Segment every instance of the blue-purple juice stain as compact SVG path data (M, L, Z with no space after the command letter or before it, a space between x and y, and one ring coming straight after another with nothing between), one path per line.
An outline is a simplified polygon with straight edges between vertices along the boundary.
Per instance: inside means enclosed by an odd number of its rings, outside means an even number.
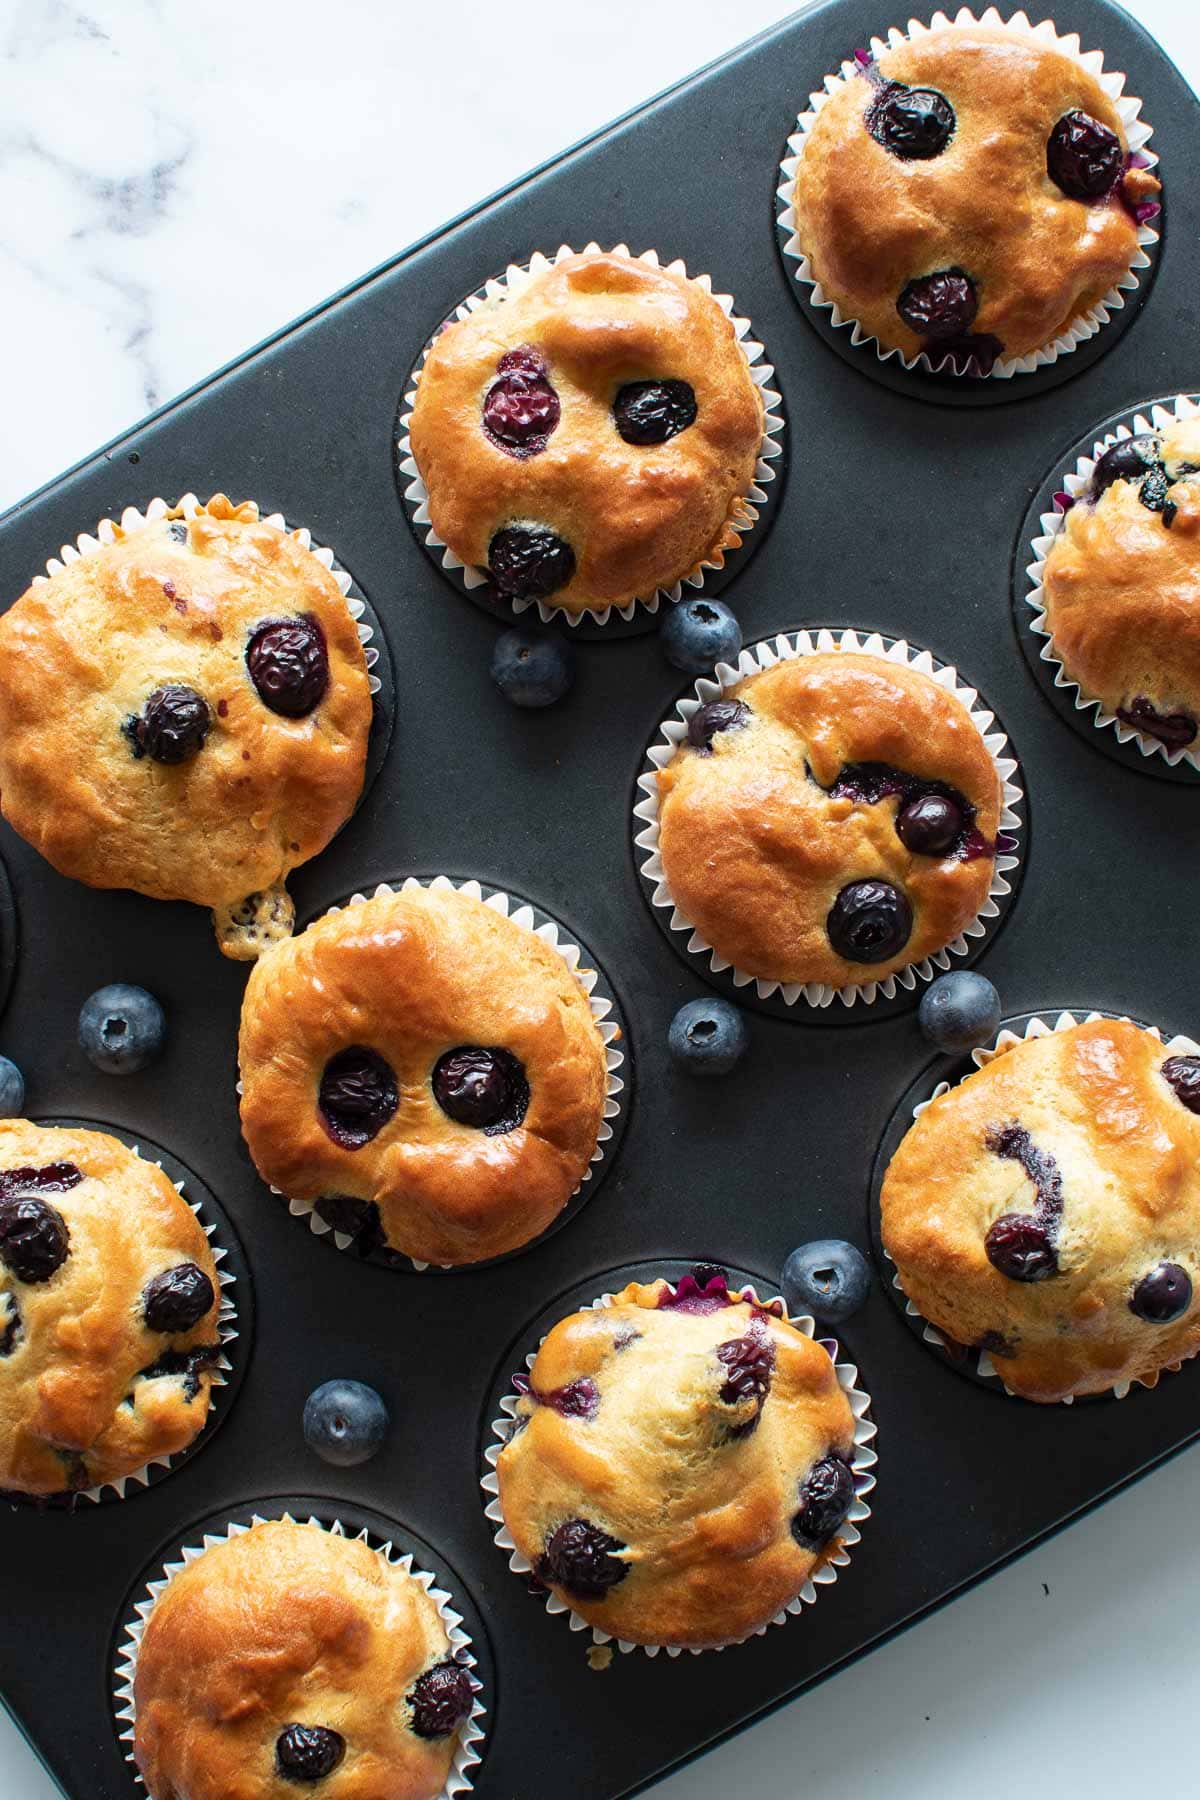
M1016 1122L990 1127L985 1138L986 1147L996 1156L1018 1162L1035 1189L1036 1199L1032 1213L1007 1213L994 1221L985 1238L985 1250L991 1264L1006 1278L1021 1282L1036 1282L1059 1274L1056 1242L1063 1211L1062 1177L1054 1157L1034 1144L1027 1130Z
M588 1377L579 1378L556 1389L548 1390L537 1389L528 1378L516 1377L513 1385L519 1393L526 1393L539 1405L547 1407L566 1418L589 1420L595 1417L599 1407L600 1397L596 1382Z
M844 765L827 793L836 798L845 798L856 804L872 805L894 796L900 800L897 816L897 834L906 842L902 821L916 809L935 797L945 802L959 814L956 825L947 809L943 814L943 834L931 840L928 851L922 843L909 841L907 847L925 854L951 855L960 862L994 856L999 845L989 841L976 825L977 809L962 793L950 784L918 777L887 763L865 762ZM944 842L944 850L936 847Z

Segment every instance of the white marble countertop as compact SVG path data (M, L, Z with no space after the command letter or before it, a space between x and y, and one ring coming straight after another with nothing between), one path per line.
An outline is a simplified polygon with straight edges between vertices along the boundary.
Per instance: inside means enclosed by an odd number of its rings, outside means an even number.
M406 0L207 0L0 0L0 318L4 322L6 429L0 437L0 507L14 502L153 408L427 230L792 9L778 0L574 0L439 0L433 7ZM665 1800L760 1792L785 1800L916 1800L950 1793L985 1800L1121 1796L1153 1781L1183 1791L1189 1759L1179 1727L1200 1704L1200 1657L1193 1597L1200 1579L1200 1541L1195 1530L1200 1454L1195 1449L942 1612L655 1790ZM1127 0L1132 10L1200 87L1200 27L1195 0ZM0 1794L7 1800L50 1800L58 1793L12 1726L0 1715ZM493 78L535 51L536 95Z

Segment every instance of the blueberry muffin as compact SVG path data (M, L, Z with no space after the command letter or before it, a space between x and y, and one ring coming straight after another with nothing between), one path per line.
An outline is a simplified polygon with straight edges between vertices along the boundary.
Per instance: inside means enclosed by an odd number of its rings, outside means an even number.
M332 574L295 537L258 518L257 507L218 496L189 517L178 507L130 532L115 526L111 539L36 581L0 620L0 808L10 824L63 874L94 887L128 887L158 899L186 900L212 909L220 947L230 957L249 958L292 926L292 906L283 884L288 872L321 850L353 810L361 789L373 709L365 658L353 618Z
M1051 1403L1137 1381L1152 1385L1158 1373L1200 1349L1200 1312L1193 1295L1200 1241L1200 1057L1169 1053L1157 1036L1131 1023L1104 1019L1018 1042L931 1104L912 1125L888 1167L881 1194L883 1243L895 1262L901 1286L922 1315L958 1345L985 1348L1007 1388L1029 1400Z
M834 1552L856 1492L852 1469L855 1417L828 1353L780 1315L730 1293L723 1273L701 1270L674 1289L664 1280L626 1286L612 1305L580 1311L561 1321L542 1343L496 1468L503 1522L539 1580L591 1624L627 1642L703 1649L742 1640L771 1622Z
M421 371L410 426L412 453L426 488L432 529L464 563L489 569L497 593L509 601L551 601L569 613L624 605L674 584L708 562L719 565L753 518L744 500L753 483L764 423L764 404L729 319L709 291L682 273L617 252L572 255L522 280L434 338Z
M993 870L1002 795L996 765L963 704L932 679L909 666L865 654L836 651L793 658L750 676L695 712L675 756L658 774L661 859L668 888L677 907L721 956L752 976L786 983L822 983L837 989L884 978L950 944L986 903Z
M583 988L557 951L483 902L452 889L411 887L332 912L259 960L247 984L241 1020L242 1130L262 1178L293 1199L314 1201L316 1213L338 1232L352 1234L362 1252L381 1249L426 1262L457 1265L494 1257L522 1246L550 1224L583 1180L598 1142L607 1088L606 1051Z
M1097 79L1075 60L1026 33L963 23L920 33L904 40L837 86L813 123L796 170L793 200L798 240L824 293L887 348L963 372L988 372L997 357L1021 357L1048 345L1089 313L1125 275L1138 253L1138 216L1153 203L1161 185L1147 169L1133 164L1119 114Z
M359 1540L332 1534L318 1525L267 1521L207 1548L172 1577L151 1608L138 1654L134 1686L134 1758L151 1800L291 1800L300 1791L327 1800L432 1800L442 1793L478 1685L451 1648L438 1608L421 1581Z
M1085 698L1099 701L1102 710L1174 752L1195 744L1200 716L1200 420L1190 418L1157 432L1119 440L1098 459L1093 475L1066 516L1046 558L1043 579L1045 617L1056 655Z
M218 1277L207 1237L190 1209L163 1171L105 1133L0 1120L0 1491L43 1499L121 1481L154 1460L172 1456L189 1445L207 1422L213 1369L220 1357Z

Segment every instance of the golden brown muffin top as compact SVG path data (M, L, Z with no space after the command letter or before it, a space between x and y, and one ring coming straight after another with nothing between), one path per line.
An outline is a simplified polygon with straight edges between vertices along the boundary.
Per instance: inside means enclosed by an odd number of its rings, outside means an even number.
M550 601L571 613L618 606L668 587L708 561L719 567L751 517L743 498L752 486L765 418L762 399L730 319L708 290L681 272L623 254L594 251L565 257L439 332L421 370L410 427L414 458L426 488L432 528L463 562L488 569L507 598ZM643 385L633 404L629 385Z
M720 955L751 975L787 983L825 983L836 988L883 978L951 943L983 906L989 892L1001 806L1001 781L989 751L962 703L931 678L904 664L859 652L835 651L787 659L738 683L695 715L675 757L659 772L661 857L668 888L681 911Z
M837 1534L856 1495L851 1474L855 1418L828 1353L785 1319L731 1294L720 1276L701 1285L689 1276L673 1291L665 1280L627 1286L611 1305L576 1312L553 1328L533 1361L528 1394L518 1402L514 1432L497 1459L500 1509L515 1543L541 1580L588 1622L628 1642L702 1648L739 1640L762 1628L795 1597L838 1544Z
M333 1534L316 1524L268 1521L207 1548L174 1576L152 1606L136 1665L134 1756L151 1800L293 1800L298 1791L329 1800L435 1800L449 1775L461 1725L472 1705L472 1679L452 1655L445 1625L423 1583L361 1541Z
M0 1120L0 1489L43 1497L121 1481L154 1459L175 1455L196 1437L208 1416L212 1373L219 1355L217 1271L205 1232L164 1171L104 1133Z
M288 872L321 850L352 811L362 786L372 707L365 657L352 616L333 576L296 537L257 517L257 507L216 497L190 517L178 507L132 531L114 526L112 538L33 584L0 620L0 806L11 825L64 874L95 887L127 887L160 899L185 899L223 913L251 897L279 890ZM257 954L258 943L234 937L221 947L238 956Z
M260 959L247 984L241 1020L242 1130L260 1175L290 1197L314 1200L319 1217L360 1240L427 1262L466 1263L500 1255L529 1241L549 1225L584 1179L602 1124L607 1082L605 1048L585 991L558 951L482 901L449 889L410 888L384 893L329 914Z
M1091 481L1071 508L1046 557L1042 583L1046 622L1062 665L1087 698L1098 699L1105 711L1174 750L1194 744L1200 719L1200 421L1191 418L1141 438L1121 440L1100 460Z
M1024 33L966 23L920 33L885 51L865 72L838 85L817 116L798 162L793 195L798 240L827 296L881 342L911 358L928 348L936 366L950 345L960 359L973 350L986 368L993 356L1018 357L1047 345L1090 311L1129 269L1139 249L1135 209L1159 193L1159 182L1145 169L1128 167L1128 144L1118 111L1096 78L1072 58ZM1050 148L1056 130L1079 138L1059 122L1077 113L1102 130L1100 154ZM1079 198L1083 178L1104 191ZM925 278L947 274L957 279L929 287Z
M923 1316L959 1344L985 1347L1007 1387L1031 1401L1056 1401L1137 1380L1145 1382L1200 1348L1200 1309L1193 1296L1200 1236L1200 1057L1170 1053L1155 1035L1126 1021L1102 1019L1018 1042L931 1104L913 1123L888 1167L881 1194L883 1240L904 1290Z

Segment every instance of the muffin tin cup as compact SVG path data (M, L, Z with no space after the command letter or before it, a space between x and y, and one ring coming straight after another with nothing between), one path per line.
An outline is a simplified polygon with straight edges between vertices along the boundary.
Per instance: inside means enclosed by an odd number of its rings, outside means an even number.
M1146 773L1173 774L1184 781L1200 773L1200 738L1187 747L1171 750L1164 743L1127 725L1084 689L1063 664L1046 617L1044 585L1045 563L1073 505L1087 486L1100 455L1117 442L1136 435L1163 430L1176 423L1200 417L1200 400L1184 394L1146 403L1145 408L1122 415L1093 440L1090 454L1080 449L1071 464L1055 466L1050 511L1040 511L1040 498L1034 505L1022 533L1020 566L1016 572L1017 622L1022 644L1039 680L1071 696L1075 711L1100 732L1112 732L1117 744L1130 750L1134 767L1140 761ZM1028 640L1027 633L1035 634L1036 644Z
M212 1370L209 1405L205 1423L187 1445L173 1454L155 1458L121 1478L84 1489L40 1497L7 1490L0 1497L9 1504L40 1510L75 1510L80 1503L102 1504L120 1500L164 1478L209 1441L232 1401L234 1384L241 1378L245 1344L240 1355L234 1346L247 1335L239 1318L239 1300L248 1297L248 1277L241 1251L229 1219L193 1172L162 1148L133 1133L107 1123L56 1116L35 1121L43 1125L69 1127L105 1132L141 1157L144 1146L146 1159L165 1172L206 1233L217 1269L219 1298L217 1328L221 1352ZM241 1274L243 1292L235 1294Z
M113 1669L112 1701L118 1736L136 1788L146 1791L134 1761L135 1708L134 1687L141 1640L155 1605L176 1574L211 1548L250 1531L256 1525L278 1520L312 1525L338 1536L364 1541L388 1565L402 1567L418 1581L434 1601L448 1637L451 1656L473 1671L478 1667L472 1638L464 1628L464 1615L455 1608L454 1595L431 1573L416 1565L413 1553L398 1551L392 1540L367 1527L348 1528L337 1515L327 1521L313 1513L298 1521L289 1510L277 1512L254 1512L249 1523L230 1521L220 1531L204 1532L200 1543L183 1545L177 1557L162 1564L161 1573L146 1585L119 1630ZM473 1770L479 1764L487 1709L481 1697L484 1688L478 1682L471 1712L461 1728L450 1773L436 1800L451 1800L473 1789Z
M1049 367L1095 337L1139 295L1142 272L1151 267L1150 251L1161 235L1149 221L1161 212L1160 204L1137 225L1138 250L1127 272L1096 306L1049 343L1023 355L1000 357L988 372L974 364L960 374L946 355L935 361L925 350L910 358L897 348L886 348L864 325L825 293L799 241L792 196L796 172L819 114L837 90L859 78L867 53L857 51L823 79L823 90L809 94L809 106L798 115L779 169L777 221L781 246L801 298L814 314L836 329L848 329L850 345L873 350L880 365L895 361L906 371L942 377L947 383L999 383ZM1048 18L1033 26L1023 10L1006 19L994 6L977 16L965 5L952 16L939 9L927 25L914 19L903 29L896 25L870 39L870 59L877 59L905 42L952 25L1006 29L1070 57L1097 80L1121 118L1132 160L1142 167L1156 167L1159 158L1147 148L1153 129L1140 118L1141 100L1123 93L1126 77L1122 72L1104 70L1102 51L1083 52L1077 33L1063 35Z
M818 1599L818 1589L834 1584L839 1569L849 1565L851 1549L862 1539L858 1526L872 1515L866 1498L876 1486L874 1471L879 1458L872 1446L877 1429L870 1416L871 1398L859 1385L858 1366L841 1359L837 1340L818 1335L814 1319L806 1315L790 1316L780 1295L760 1300L755 1280L730 1271L729 1293L776 1313L822 1346L835 1366L839 1384L849 1400L855 1419L852 1467L857 1495L830 1555L811 1573L798 1594L767 1622L743 1638L708 1647L686 1647L693 1656L703 1655L706 1649L722 1650L765 1634L771 1626L781 1625ZM520 1395L513 1386L499 1401L499 1415L492 1420L483 1455L486 1471L479 1482L486 1496L485 1514L494 1526L494 1541L508 1556L509 1568L518 1575L533 1577L533 1566L517 1549L501 1511L496 1463L509 1438ZM635 1643L617 1638L590 1623L547 1589L544 1603L549 1614L566 1614L572 1632L590 1630L593 1648L615 1645L622 1654L640 1650L653 1659L662 1651L671 1659L683 1654L683 1646ZM629 1270L622 1286L635 1279L645 1283L663 1276L673 1294L678 1286L659 1266L652 1272ZM608 1291L561 1314L562 1318L584 1305L596 1310L617 1304L620 1292ZM544 1337L525 1356L525 1368L531 1370Z
M1023 790L1014 782L1019 768L995 715L976 690L961 679L956 669L904 641L846 628L813 627L764 639L742 649L736 665L718 664L712 677L699 677L691 694L680 699L673 714L661 723L647 751L646 766L637 781L638 798L633 809L635 861L650 905L667 935L687 933L686 954L712 973L724 977L739 992L750 988L759 1001L778 1000L784 1009L777 1016L795 1016L802 1005L809 1018L820 1017L836 998L845 1009L893 999L950 967L952 957L969 957L1012 901L1020 875ZM661 858L657 772L671 761L685 736L692 713L742 681L792 658L834 652L874 656L906 666L929 677L962 703L990 753L1001 783L1002 801L992 879L985 905L948 945L880 980L838 988L822 983L791 983L754 976L733 964L703 937L674 901Z
M535 609L543 624L562 619L574 630L582 624L598 628L598 635L630 635L619 627L648 628L661 605L715 586L735 557L740 568L747 544L769 502L783 448L784 417L782 397L774 381L775 367L765 360L764 345L755 339L750 319L736 314L732 296L713 293L710 275L690 276L681 259L664 265L656 250L647 250L635 259L693 281L709 294L733 324L737 340L764 401L764 427L752 486L733 503L727 522L737 528L737 542L715 555L705 557L692 571L671 585L623 604L572 611L550 600L508 600L495 593L488 570L462 562L433 529L428 510L428 493L413 456L410 432L412 413L424 363L434 338L428 340L406 382L397 424L396 450L398 479L405 508L415 534L437 567L467 594L503 620L518 621ZM458 321L514 292L564 259L579 254L565 243L552 254L535 253L525 265L510 264L505 271L468 296L446 323ZM581 254L601 254L601 246L592 240ZM628 245L618 243L611 254L630 256Z
M619 1072L627 1061L625 1052L616 1046L626 1038L618 1019L609 1017L616 1005L609 983L584 950L557 920L532 904L474 880L455 880L439 874L429 879L411 876L396 884L381 882L369 894L358 892L342 903L327 908L320 918L379 896L424 887L433 892L456 891L484 903L557 951L584 990L604 1045L607 1076L606 1096L598 1139L588 1170L558 1215L542 1233L502 1257L472 1263L435 1265L392 1252L385 1262L392 1267L398 1259L414 1272L484 1269L524 1253L569 1222L578 1209L576 1203L598 1176L618 1146L623 1127L623 1100L627 1080ZM357 1253L355 1238L334 1230L315 1212L315 1202L286 1196L272 1184L270 1191L285 1200L293 1216L306 1219L313 1234L330 1242L339 1250ZM381 1261L374 1253L366 1260ZM237 1085L239 1097L243 1088L240 1079Z
M959 1344L925 1318L904 1290L894 1261L883 1243L879 1197L887 1166L901 1138L931 1103L968 1078L965 1074L956 1081L942 1079L914 1105L909 1092L885 1134L876 1163L872 1184L870 1229L886 1287L913 1332L949 1366L982 1387L1030 1406L1047 1404L1028 1400L1007 1387L987 1351ZM1200 1045L1182 1033L1163 1041L1159 1028L1111 1011L1062 1011L1049 1022L1037 1013L1005 1023L991 1045L970 1052L976 1070L981 1069L1020 1042L1107 1018L1143 1025L1173 1054L1200 1055ZM1177 1373L1184 1366L1180 1361L1165 1364L1156 1374L1118 1383L1104 1393L1068 1397L1054 1404L1069 1406L1126 1398L1134 1388L1155 1389L1163 1373Z
M363 647L373 708L373 717L362 789L355 804L357 808L380 770L390 742L394 715L394 679L386 637L380 620L349 572L338 562L333 551L314 542L309 528L286 523L283 513L261 514L257 502L249 501L256 519L297 539L334 578L355 623L356 632ZM156 495L143 510L133 506L125 507L118 522L106 517L98 522L94 533L81 533L74 544L63 545L58 557L47 560L45 575L34 575L32 585L40 585L62 569L116 541L118 528L126 538L162 518L176 516L188 519L207 513L207 505L189 491L173 504Z

